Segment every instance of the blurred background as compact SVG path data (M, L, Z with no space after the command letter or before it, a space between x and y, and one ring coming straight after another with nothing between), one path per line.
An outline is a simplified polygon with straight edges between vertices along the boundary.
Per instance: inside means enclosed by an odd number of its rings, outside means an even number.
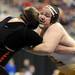
M61 10L59 18L60 23L64 26L70 35L74 38L75 38L75 0L0 0L0 21L4 19L4 18L8 16L12 16L16 17L21 13L21 9L29 6L33 6L37 8L40 11L42 7L48 4L53 4L58 6L59 8L60 6L60 12ZM56 65L52 62L48 56L39 56L28 53L23 50L21 50L15 54L13 58L9 61L5 68L6 68L7 72L8 70L9 75L51 75L53 71L56 67Z

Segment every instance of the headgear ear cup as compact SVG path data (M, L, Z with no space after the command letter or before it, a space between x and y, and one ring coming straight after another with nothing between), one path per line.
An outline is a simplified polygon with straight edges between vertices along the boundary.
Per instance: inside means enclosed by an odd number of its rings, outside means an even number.
M58 20L59 16L59 10L57 6L53 5L49 5L47 6L51 12L52 16L51 18L51 22L49 23L53 23L52 24L56 22Z

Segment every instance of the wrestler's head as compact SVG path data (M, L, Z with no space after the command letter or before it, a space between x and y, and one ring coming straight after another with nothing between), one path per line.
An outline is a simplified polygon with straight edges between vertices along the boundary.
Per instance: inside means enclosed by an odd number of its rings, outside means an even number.
M47 25L52 24L56 22L57 22L59 15L59 10L57 6L53 5L45 5L47 6L43 7L41 11L39 16L40 20L43 24L47 26Z
M22 12L21 17L24 21L26 25L28 28L33 29L37 28L37 27L39 24L39 18L38 20L39 11L34 7L26 7Z

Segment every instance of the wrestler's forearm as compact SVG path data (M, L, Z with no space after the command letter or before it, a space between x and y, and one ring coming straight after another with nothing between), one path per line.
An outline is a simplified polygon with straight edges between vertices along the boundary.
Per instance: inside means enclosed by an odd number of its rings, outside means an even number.
M31 53L37 55L43 56L50 55L48 52L38 51L34 51L33 48L25 48L25 50L26 52Z
M75 54L75 47L69 47L62 45L58 45L56 48L55 52L60 53L64 53L71 54Z
M54 46L50 48L47 44L43 43L41 44L40 44L36 46L33 48L32 49L33 52L42 54L46 54L46 55L50 54L55 50Z

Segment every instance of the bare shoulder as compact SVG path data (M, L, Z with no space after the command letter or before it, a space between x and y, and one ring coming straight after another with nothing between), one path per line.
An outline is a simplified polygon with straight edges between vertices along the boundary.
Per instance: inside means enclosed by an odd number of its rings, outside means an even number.
M51 26L58 28L65 28L62 26L63 25L58 22L55 23Z
M7 22L23 22L21 19L16 17L17 18L13 18Z
M51 31L60 31L65 28L58 22L57 22L53 24L48 28L49 31L53 30Z

